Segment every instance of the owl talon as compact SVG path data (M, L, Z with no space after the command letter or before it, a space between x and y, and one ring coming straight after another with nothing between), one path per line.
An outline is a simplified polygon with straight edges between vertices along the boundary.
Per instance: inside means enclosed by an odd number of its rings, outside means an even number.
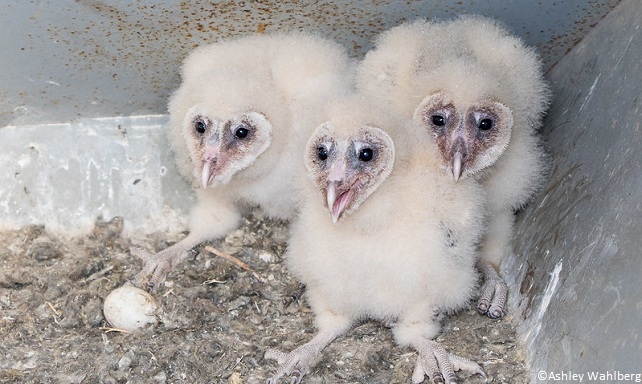
M484 278L484 283L481 290L481 295L478 301L477 309L480 314L485 315L492 319L497 319L503 317L506 313L505 308L508 290L508 286L498 274L493 266L489 263L483 261L479 261L478 264Z

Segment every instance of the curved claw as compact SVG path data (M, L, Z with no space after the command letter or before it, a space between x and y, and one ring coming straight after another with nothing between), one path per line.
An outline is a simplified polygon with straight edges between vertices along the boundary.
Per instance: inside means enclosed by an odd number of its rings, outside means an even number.
M338 321L334 328L326 329L318 333L312 340L288 353L285 353L274 349L270 349L264 354L265 359L276 359L279 365L275 374L267 380L268 384L276 384L280 378L286 376L291 376L290 382L296 384L300 383L303 378L309 371L313 364L314 360L328 344L347 329L351 323L350 321Z
M484 277L484 283L482 287L480 296L477 307L479 313L483 315L485 314L492 319L496 319L505 316L506 312L506 303L508 290L508 286L495 270L493 266L484 262L480 262L479 266Z
M302 380L305 374L303 371L297 370L295 370L291 372L290 377L291 375L290 384L299 384Z
M296 384L300 383L305 375L309 371L309 367L314 356L309 356L303 351L298 348L288 354L274 349L269 349L265 354L265 359L269 359L276 360L279 366L275 374L266 381L267 384L276 384L283 376L290 376L290 384Z
M459 356L448 353L439 343L431 340L427 340L418 344L417 350L419 354L412 378L413 383L420 383L424 381L424 377L427 375L433 384L456 384L456 379L455 371L463 370L475 374L479 374L485 377L485 374L479 365L472 361Z
M175 250L171 247L156 254L153 254L139 247L131 247L130 252L142 260L144 264L142 270L131 279L132 284L147 290L151 291L159 287L165 280L167 275L175 265L188 257L188 252L180 250Z
M486 314L489 318L494 319L500 318L506 315L505 307L508 288L506 283L501 279L497 279L487 280L482 287L482 294L478 302L477 308L479 313L483 315Z
M142 248L134 246L130 248L130 253L143 261L143 269L130 280L132 284L148 291L153 290L155 283L152 278L157 266L157 256Z

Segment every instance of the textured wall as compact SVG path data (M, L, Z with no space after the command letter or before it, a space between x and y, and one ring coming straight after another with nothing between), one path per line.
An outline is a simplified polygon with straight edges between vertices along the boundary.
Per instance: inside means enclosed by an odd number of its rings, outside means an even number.
M558 60L620 0L573 0L539 1L476 0L448 1L435 0L321 1L234 0L216 1L82 0L39 0L26 2L0 1L0 23L3 29L0 39L0 126L66 122L79 117L102 117L159 114L165 113L167 95L177 87L179 63L193 47L222 37L266 31L302 29L315 31L334 38L350 47L356 56L364 53L377 33L404 20L422 17L448 18L463 12L489 15L504 21L512 30L539 48L549 68Z
M20 227L30 224L45 224L50 231L72 235L91 229L97 217L101 216L106 220L116 216L124 217L125 230L130 233L150 233L158 230L177 233L184 229L188 209L194 202L191 190L179 175L163 134L167 115L153 116L79 119L71 123L0 128L0 230Z
M553 159L553 167L549 182L539 199L522 214L518 226L515 257L504 265L508 275L513 276L511 298L513 315L525 320L521 330L529 349L535 382L547 382L536 377L538 371L555 372L570 371L585 374L592 371L642 374L642 286L639 281L642 274L642 106L642 11L639 0L626 0L621 3L586 36L550 73L555 97L544 131ZM622 377L606 377L591 382L631 382Z

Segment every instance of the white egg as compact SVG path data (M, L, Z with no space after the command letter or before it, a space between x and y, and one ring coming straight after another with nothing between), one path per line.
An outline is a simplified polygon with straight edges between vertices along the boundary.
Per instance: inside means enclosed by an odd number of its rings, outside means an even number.
M149 324L155 324L158 320L156 315L160 306L149 293L143 290L130 285L126 285L112 291L105 299L103 307L103 312L108 322L115 328L130 331L135 331Z

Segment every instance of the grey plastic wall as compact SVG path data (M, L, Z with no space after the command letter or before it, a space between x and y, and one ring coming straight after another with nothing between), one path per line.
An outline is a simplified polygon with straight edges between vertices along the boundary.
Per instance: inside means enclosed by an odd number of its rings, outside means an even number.
M517 225L515 255L503 266L511 280L511 313L522 321L521 332L528 347L534 382L555 382L537 375L570 373L583 374L583 382L604 383L642 382L642 182L642 4L636 0L625 0L602 20L550 73L555 99L546 121L544 132L553 160L553 167L548 184L538 199L525 211ZM589 381L588 372L600 372L608 376ZM575 382L571 376L558 376L566 383ZM626 374L637 374L627 379Z
M449 18L460 13L486 14L502 20L529 43L538 46L549 69L556 62L620 0L564 0L548 1L465 0L457 1L427 0L386 0L370 1L348 0L307 0L289 1L267 0L177 1L134 0L34 0L34 1L0 1L0 49L0 126L45 123L64 123L80 117L102 117L163 114L168 94L177 87L179 63L193 47L221 38L260 31L291 30L303 29L322 33L347 45L355 55L362 55L371 45L372 39L376 34L405 20L421 17Z

